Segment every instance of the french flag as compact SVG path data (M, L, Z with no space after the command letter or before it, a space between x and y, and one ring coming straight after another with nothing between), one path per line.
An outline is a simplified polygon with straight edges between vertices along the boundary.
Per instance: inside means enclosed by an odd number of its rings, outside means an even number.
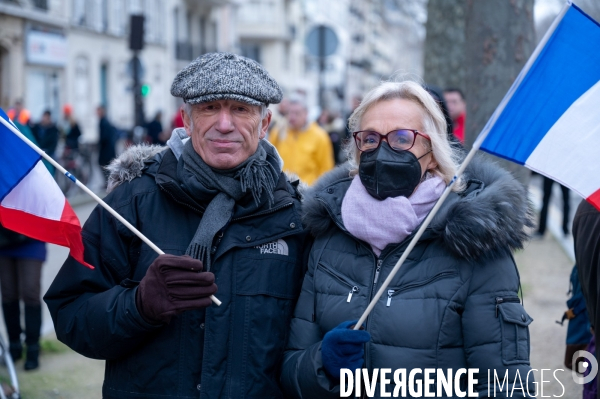
M93 269L93 267L84 261L84 251L81 235L81 227L78 218L58 186L46 168L41 160L41 156L24 141L7 127L0 122L0 179L0 223L7 228L38 240L63 246L70 248L71 256L84 265ZM16 127L0 108L0 117L16 129Z
M523 165L574 190L600 210L600 25L575 5L567 3L482 132L474 146L480 145L482 150Z

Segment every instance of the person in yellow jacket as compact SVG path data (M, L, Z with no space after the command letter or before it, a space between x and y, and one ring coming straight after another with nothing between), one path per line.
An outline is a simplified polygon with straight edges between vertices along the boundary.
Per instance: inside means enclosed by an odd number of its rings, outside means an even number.
M289 102L287 115L288 127L284 129L274 129L269 136L269 140L276 148L284 162L284 170L297 174L301 181L309 185L313 184L317 178L334 167L333 149L328 133L315 122L307 123L307 107L302 101L294 99Z

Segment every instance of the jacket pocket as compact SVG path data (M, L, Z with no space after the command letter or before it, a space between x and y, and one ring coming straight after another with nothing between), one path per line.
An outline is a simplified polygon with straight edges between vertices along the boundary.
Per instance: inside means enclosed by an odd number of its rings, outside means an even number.
M346 287L349 291L348 292L348 296L346 300L349 303L351 300L353 295L361 291L357 283L354 282L340 273L330 268L322 263L318 263L317 269L327 274L331 278L332 278L336 281L341 285Z
M285 346L288 336L288 331L295 301L299 293L302 282L301 267L297 260L284 255L270 254L251 254L259 251L255 248L240 250L235 260L235 293L231 307L232 327L230 338L231 346L227 360L230 397L240 398L245 397L281 397L281 393L277 380Z
M240 264L236 271L236 294L252 296L257 295L265 295L285 299L295 299L299 293L299 289L302 277L299 272L302 269L296 265L296 259L288 260L287 257L275 255L276 256L264 257L257 256L251 257L238 257L237 260Z
M528 327L533 320L527 313L521 304L519 298L515 297L496 297L496 315L500 320L502 343L502 360L505 365L520 364L529 362L530 345L530 337Z
M458 275L458 273L451 271L446 271L437 274L424 280L418 281L414 283L408 284L402 287L394 288L387 291L388 296L386 304L387 308L391 306L392 298L404 292L414 289L419 288L434 282L438 280L452 277Z

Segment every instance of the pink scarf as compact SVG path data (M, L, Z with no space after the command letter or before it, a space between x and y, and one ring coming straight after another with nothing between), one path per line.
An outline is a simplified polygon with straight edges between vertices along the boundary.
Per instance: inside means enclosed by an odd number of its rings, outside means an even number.
M418 185L414 193L408 198L403 196L378 200L372 197L365 189L357 174L353 180L343 200L341 211L343 223L346 228L353 236L370 244L377 257L389 243L401 243L421 223L440 197L445 187L445 183L441 177L432 175Z

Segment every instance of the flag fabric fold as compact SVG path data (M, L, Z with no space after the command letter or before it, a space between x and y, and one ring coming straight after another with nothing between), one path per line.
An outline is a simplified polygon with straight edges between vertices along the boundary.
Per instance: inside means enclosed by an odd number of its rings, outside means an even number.
M66 199L64 195L42 162L40 155L18 136L4 125L0 124L0 198L0 222L4 227L38 240L63 246L70 248L71 256L84 265L93 269L93 267L84 261L84 251L81 236L81 226L77 216ZM16 128L1 108L0 117Z
M480 149L520 164L553 179L574 190L600 210L600 121L600 25L575 5L571 3L524 77L516 82L509 92L511 97L491 126L486 126L487 132Z

